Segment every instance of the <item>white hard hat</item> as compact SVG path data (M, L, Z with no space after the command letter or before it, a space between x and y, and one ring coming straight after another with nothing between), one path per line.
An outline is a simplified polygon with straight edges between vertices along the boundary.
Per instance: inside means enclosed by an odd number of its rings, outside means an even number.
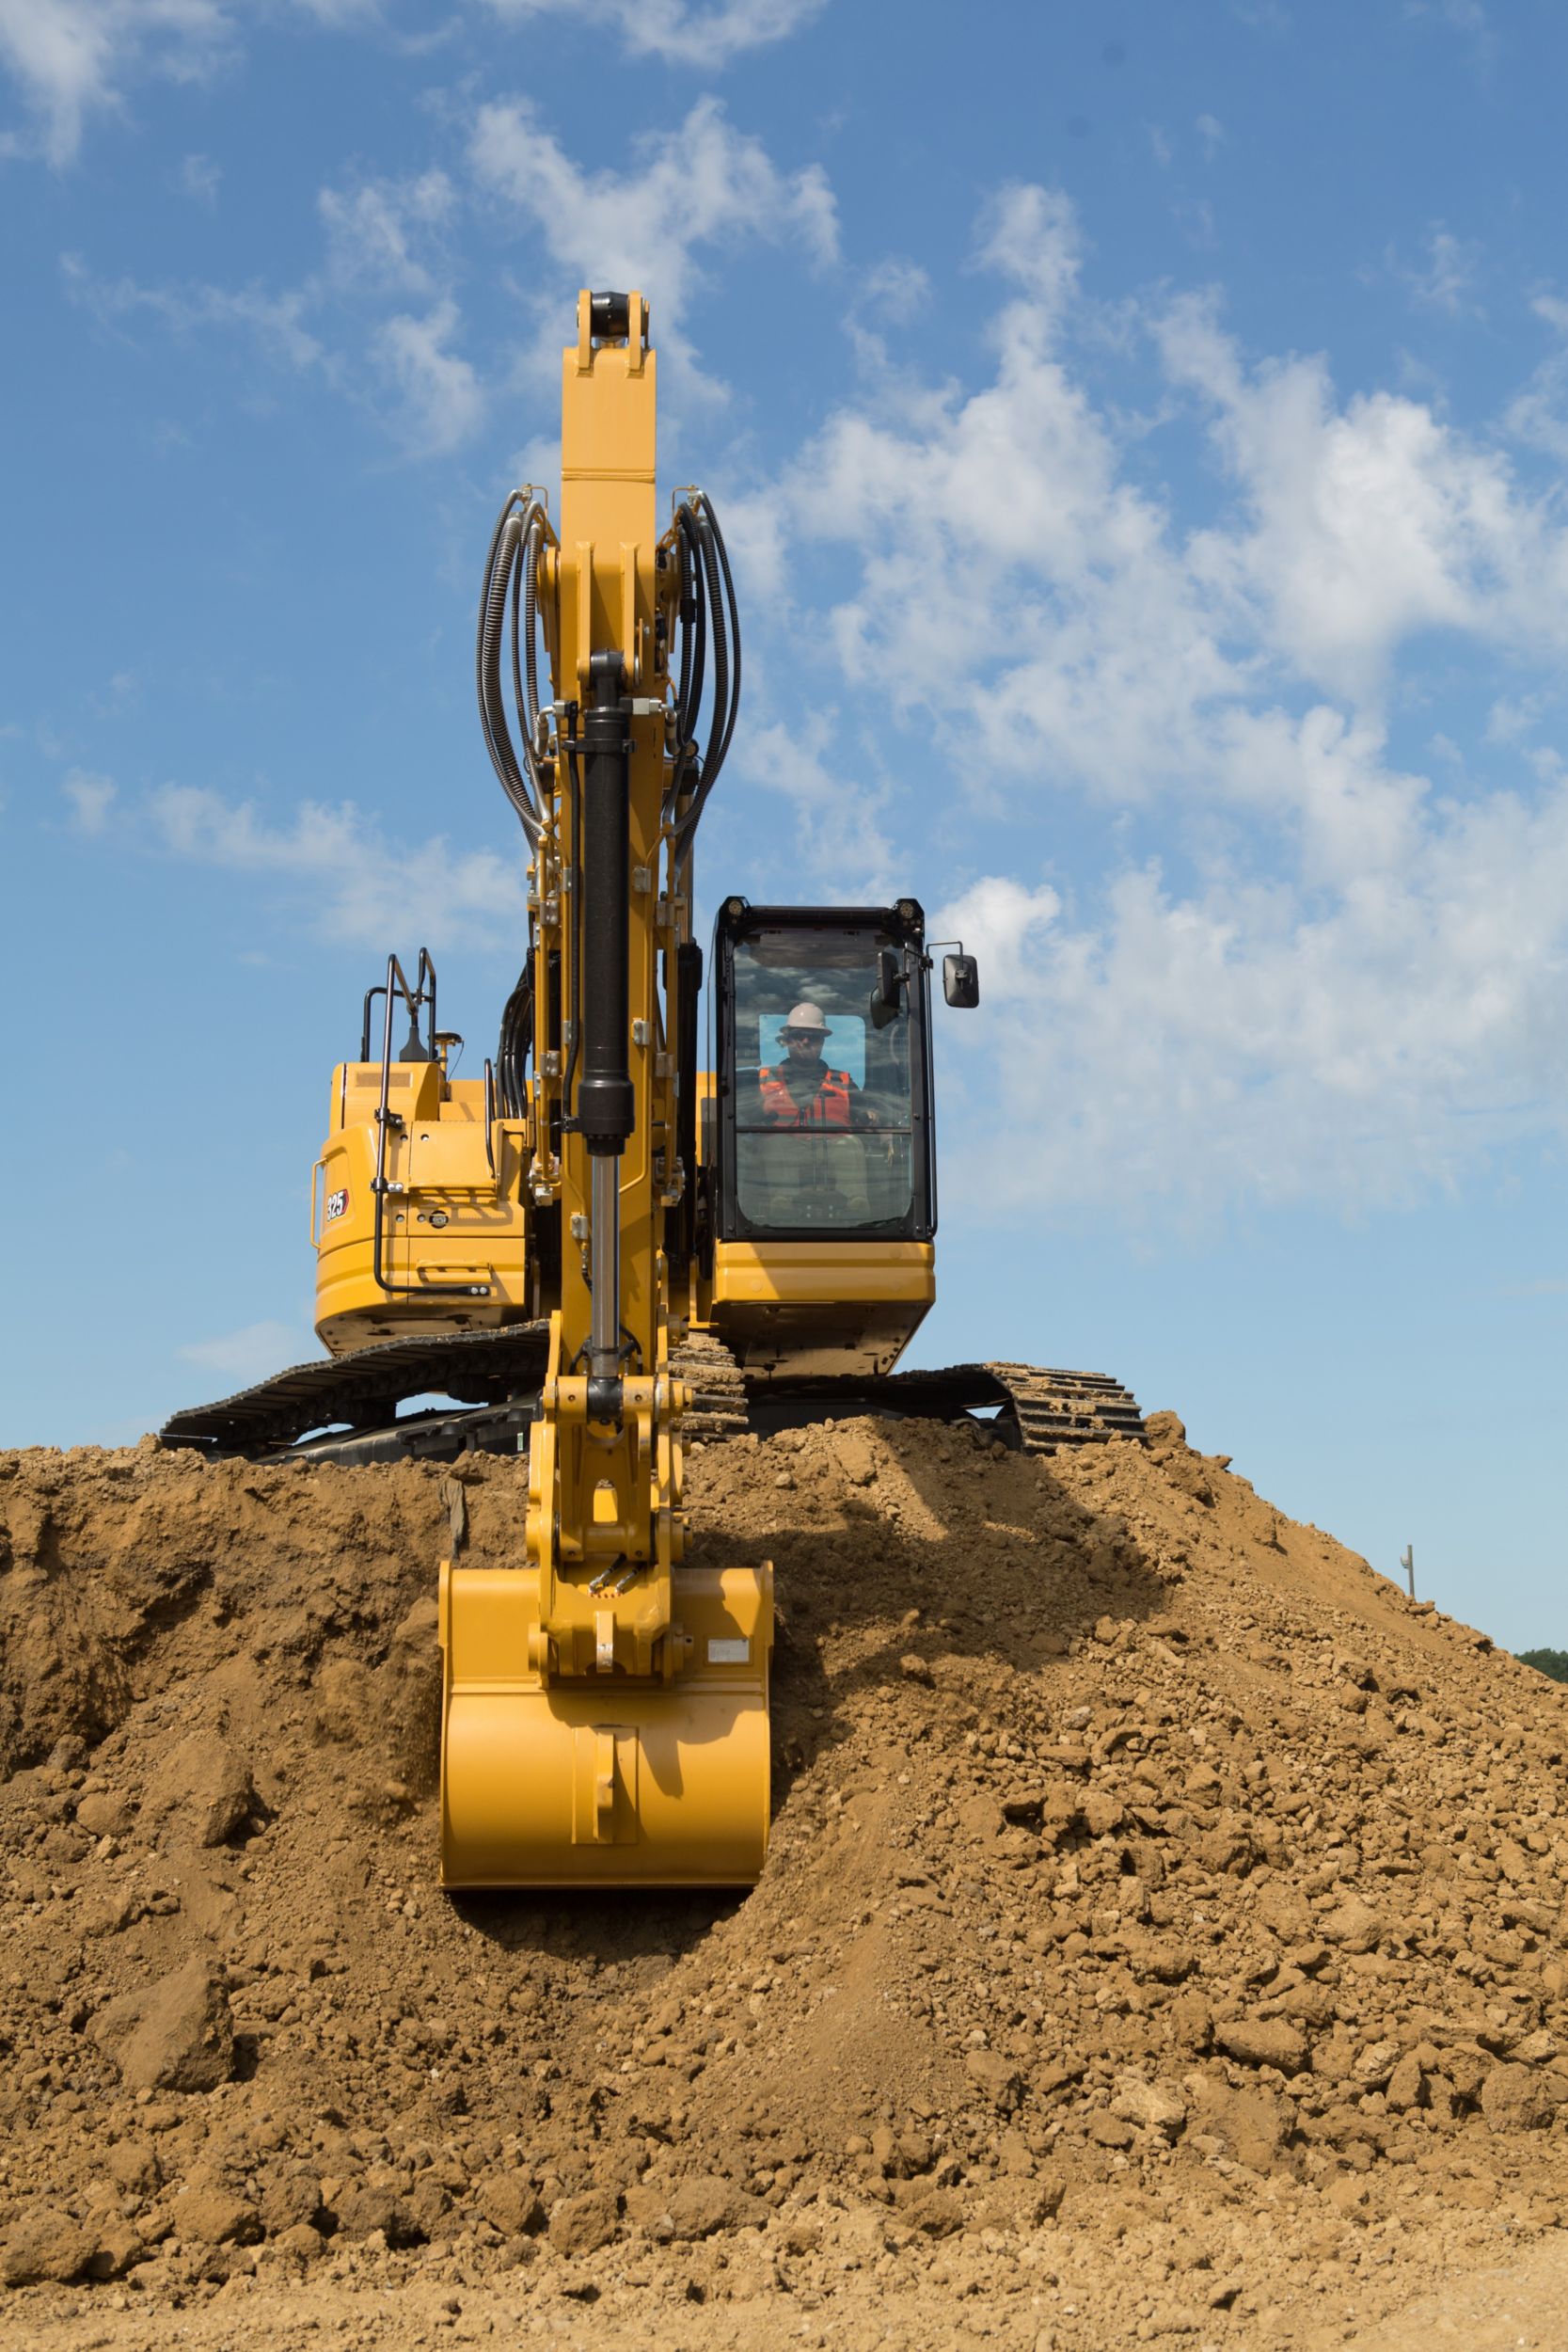
M786 1028L814 1030L826 1035L829 1025L820 1008L810 1001L798 1004L791 1011L784 1025Z

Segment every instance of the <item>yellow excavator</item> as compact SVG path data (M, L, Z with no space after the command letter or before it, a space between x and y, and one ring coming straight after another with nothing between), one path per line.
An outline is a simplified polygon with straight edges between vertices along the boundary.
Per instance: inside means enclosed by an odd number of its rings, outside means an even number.
M641 294L583 291L562 368L560 525L531 485L506 499L484 562L475 668L486 747L528 843L529 953L481 1076L452 1075L461 1039L438 1025L436 967L422 950L411 977L395 955L364 1001L358 1056L333 1072L328 1135L311 1174L318 1331L327 1356L166 1423L163 1441L220 1455L356 1462L528 1447L528 1514L516 1565L440 1565L442 1876L448 1887L751 1884L764 1865L769 1816L770 1567L685 1564L684 1441L863 1411L971 1419L1032 1452L1142 1431L1135 1401L1105 1376L994 1363L902 1374L893 1368L933 1301L936 1199L929 977L934 962L919 902L831 909L721 902L708 972L709 1054L700 1051L704 954L692 934L694 836L734 737L742 672L738 612L719 518L701 490L679 489L661 531L656 493L657 364ZM979 999L974 958L946 942L945 1001L968 1009Z

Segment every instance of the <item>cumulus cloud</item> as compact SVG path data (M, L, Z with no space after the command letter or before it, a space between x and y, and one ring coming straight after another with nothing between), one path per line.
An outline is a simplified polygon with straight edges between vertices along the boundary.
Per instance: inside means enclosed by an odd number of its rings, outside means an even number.
M774 846L764 865L787 874L790 894L804 896L808 880L816 883L826 898L874 903L893 896L897 886L896 861L880 819L892 797L886 785L866 784L848 771L837 712L804 713L788 722L755 723L746 729L744 746L737 745L735 763L741 780L756 782L785 803L778 824L765 822L764 831Z
M1393 1200L1453 1180L1520 1136L1562 1133L1568 1086L1568 771L1541 730L1549 690L1500 692L1499 750L1448 748L1441 783L1391 754L1389 711L1438 632L1476 660L1558 665L1565 541L1553 506L1529 496L1495 445L1468 436L1422 402L1379 389L1341 399L1322 358L1249 357L1225 330L1211 300L1148 297L1117 310L1116 331L1140 334L1161 374L1167 413L1200 424L1217 465L1208 494L1164 485L1146 427L1093 396L1078 329L1105 338L1080 288L1078 226L1059 195L1008 189L981 223L981 257L1015 281L961 378L879 377L843 405L750 510L773 575L788 580L821 544L850 580L816 628L792 611L791 632L831 647L847 682L878 678L911 738L934 743L955 796L942 840L958 873L932 935L960 934L981 959L982 1015L942 1029L968 1152L980 1197L1008 1205ZM1078 848L1074 808L1095 811L1094 847ZM898 840L897 801L878 809L879 834ZM1012 863L1000 868L992 844L1005 827Z
M103 832L108 822L110 811L117 795L117 787L109 777L72 768L62 781L61 789L71 808L71 823L73 830L86 836L94 836Z
M1386 256L1389 272L1404 284L1413 303L1455 317L1479 309L1474 294L1483 250L1478 241L1460 237L1439 224L1427 232L1422 262L1413 264L1403 261L1392 247Z
M815 262L831 262L837 254L836 211L832 189L819 166L781 173L759 140L734 129L718 101L706 97L692 107L683 123L638 141L631 169L591 171L573 161L527 100L496 101L480 107L470 141L469 159L479 183L530 221L561 273L562 297L587 282L642 289L649 296L660 345L690 379L695 357L682 324L705 275L700 255L719 253L749 241L795 244ZM560 344L559 300L549 305L548 345Z
M515 24L548 14L567 14L585 23L609 24L619 31L632 56L656 56L666 61L702 71L717 71L746 51L789 37L820 13L826 0L721 0L721 5L706 8L689 6L686 0L486 0L495 15Z
M208 210L215 208L222 181L221 167L211 157L199 152L192 152L183 157L175 183L184 194Z
M474 368L450 345L459 325L456 305L447 298L420 318L400 313L378 328L372 348L376 359L397 389L404 435L425 453L445 453L468 437L483 411L483 395Z
M411 453L447 453L477 428L487 405L476 361L462 347L458 293L465 256L486 230L511 247L522 232L534 274L556 278L535 305L541 329L531 357L551 373L577 290L585 281L642 287L653 300L658 342L678 380L713 395L723 388L702 378L684 322L713 262L747 242L789 246L816 266L837 258L837 220L832 190L819 166L782 171L757 138L735 130L716 99L700 99L681 125L638 142L628 169L595 171L580 167L526 101L483 103L471 122L462 187L437 167L400 177L361 176L319 192L323 257L297 283L278 288L100 277L80 254L64 257L67 291L103 323L125 332L152 322L176 334L240 332L255 339L272 358L371 407ZM895 285L903 299L917 299L920 274L907 268Z
M305 323L313 303L309 287L274 292L257 284L235 289L202 283L148 284L124 275L111 279L98 277L80 255L67 254L61 262L69 295L105 326L128 327L139 319L151 320L172 333L185 336L201 329L238 330L255 339L270 357L298 371L313 369L325 358L323 343Z
M1561 1127L1567 1061L1561 1042L1568 930L1568 793L1532 808L1506 794L1478 808L1432 813L1407 870L1368 872L1325 902L1311 900L1292 875L1171 891L1155 866L1112 876L1101 906L1075 922L1030 906L1018 884L986 880L935 918L934 930L961 931L980 958L984 1027L954 1023L943 1044L967 1068L964 1151L998 1206L1173 1203L1212 1214L1237 1202L1404 1202L1469 1173L1478 1153Z
M1376 694L1396 649L1429 629L1511 630L1519 610L1513 592L1524 570L1563 561L1560 536L1518 499L1505 458L1449 426L1426 403L1380 389L1338 403L1323 359L1291 358L1249 369L1206 300L1173 303L1157 326L1170 380L1206 405L1213 443L1243 501L1243 516L1200 535L1193 549L1194 569L1257 616L1279 654L1318 687L1358 700Z
M432 169L400 180L376 179L323 190L317 201L326 245L322 265L293 286L275 290L257 283L238 288L203 283L145 283L129 277L100 278L78 254L64 257L68 292L104 325L126 330L146 320L183 337L207 332L241 334L292 372L313 374L375 412L387 430L413 454L446 454L474 432L484 411L484 393L477 367L458 346L463 321L449 285L441 244L457 200L445 173ZM388 310L391 300L423 305Z
M29 131L7 135L11 151L38 151L58 168L75 160L87 118L119 108L128 84L144 74L187 82L208 75L230 52L233 25L218 0L0 0L0 59L20 89L28 116Z
M521 855L506 858L490 849L455 850L442 835L411 845L390 840L351 803L329 805L303 802L283 823L270 819L250 802L233 802L208 787L170 785L150 795L145 811L151 839L166 854L240 876L270 879L291 884L322 932L336 944L384 947L390 937L417 938L432 947L514 943L526 934L527 915Z
M338 287L361 284L416 294L429 294L435 284L428 251L420 252L451 217L456 198L447 174L435 168L403 180L369 179L346 189L324 188L317 202L328 239L327 275Z

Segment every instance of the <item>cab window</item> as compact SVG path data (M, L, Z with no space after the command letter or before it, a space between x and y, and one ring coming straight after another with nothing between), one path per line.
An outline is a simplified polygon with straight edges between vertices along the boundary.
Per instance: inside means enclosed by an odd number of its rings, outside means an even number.
M783 927L742 935L733 942L733 996L729 1025L734 1202L743 1230L798 1232L906 1229L916 1203L913 1027L906 991L895 1009L874 1004L879 949L893 943L872 930ZM793 1019L801 1007L818 1015L823 1030Z

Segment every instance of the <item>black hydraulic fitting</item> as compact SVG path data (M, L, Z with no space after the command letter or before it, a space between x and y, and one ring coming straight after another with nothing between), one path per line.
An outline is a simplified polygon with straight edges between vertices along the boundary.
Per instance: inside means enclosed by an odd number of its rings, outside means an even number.
M593 654L589 667L594 700L580 718L584 772L582 930L582 1074L577 1091L577 1125L591 1153L619 1153L635 1127L635 1098L628 1064L629 1025L628 932L630 828L630 714L625 695L625 661L620 652Z

